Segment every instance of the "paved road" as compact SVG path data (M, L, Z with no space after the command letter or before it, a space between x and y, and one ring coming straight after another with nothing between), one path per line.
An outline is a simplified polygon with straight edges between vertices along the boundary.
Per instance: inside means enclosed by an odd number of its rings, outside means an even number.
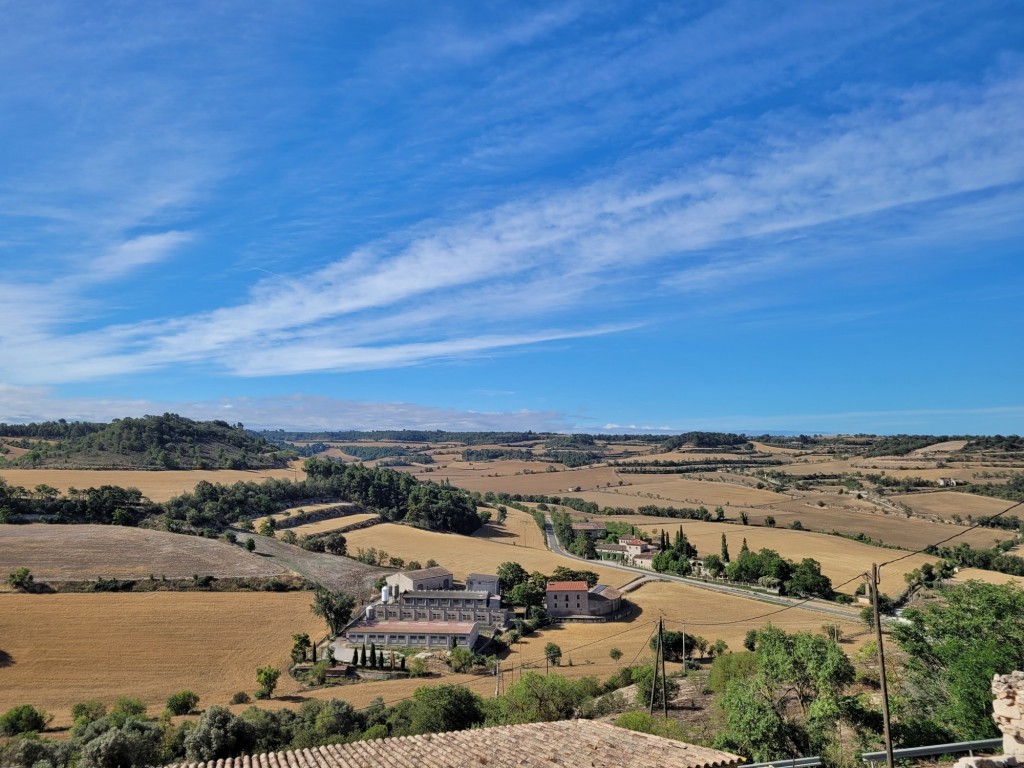
M627 572L644 576L651 576L668 581L674 581L698 588L732 595L743 598L785 606L798 606L803 609L848 619L859 620L859 611L818 599L813 599L808 601L752 591L723 584L711 583L697 579L661 573L653 573L648 570L636 568L611 561L602 560L598 563L603 567L613 568ZM561 547L554 532L553 523L550 517L546 517L545 530L548 545L552 552L567 558L585 563L592 564L596 562L582 558L567 552Z

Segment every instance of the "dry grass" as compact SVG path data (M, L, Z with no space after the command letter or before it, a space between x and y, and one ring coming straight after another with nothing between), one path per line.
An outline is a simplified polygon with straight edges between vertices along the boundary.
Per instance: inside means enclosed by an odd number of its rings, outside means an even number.
M1010 532L982 528L971 530L958 526L934 522L920 518L909 518L897 513L874 513L846 507L830 507L820 508L815 504L798 502L779 508L755 509L727 508L727 515L735 520L742 510L746 512L752 525L763 525L768 516L774 517L778 527L786 527L798 520L806 528L827 533L836 532L851 536L863 533L875 541L904 548L919 550L955 534L961 534L953 543L966 542L975 547L988 548L997 540L1012 537Z
M460 462L453 462L442 468L435 466L431 472L424 472L422 468L400 468L413 474L420 479L438 482L447 479L454 485L468 490L531 494L564 495L569 488L576 487L591 489L619 484L619 477L611 467L600 467L550 472L544 471L547 464L539 462L503 462L479 462L472 465ZM530 474L515 474L527 470Z
M838 590L852 595L859 582L858 577L870 569L871 563L884 561L903 554L832 535L785 529L731 525L709 522L673 520L636 515L613 518L632 524L649 533L665 530L671 537L681 525L690 543L696 546L701 557L721 552L721 536L725 534L730 554L734 559L738 554L745 538L750 550L771 549L796 562L806 558L813 558L821 563L823 573L831 579L836 586L850 580L855 580ZM905 589L904 574L917 568L927 562L936 562L936 558L923 555L914 555L882 570L882 591L892 596ZM597 523L611 518L593 517Z
M15 459L29 452L29 449L15 446L0 440L0 447L3 447L7 449L7 453L2 455L9 459Z
M116 526L36 524L4 527L2 534L3 545L0 549L0 573L6 574L20 567L28 567L38 581L73 581L103 578L141 579L150 577L188 578L195 574L223 577L264 577L282 574L285 569L234 545L215 540L166 532Z
M386 550L389 555L402 557L405 561L416 560L422 563L433 558L442 566L451 570L457 579L464 579L469 572L494 573L498 565L506 561L517 561L529 572L538 571L549 575L558 565L573 567L575 562L554 554L547 550L515 545L511 546L492 540L426 531L408 526L386 523L346 534L349 552L353 552L358 548L374 547ZM589 563L587 567L597 572L603 582L617 587L626 584L635 577L630 573Z
M379 515L367 513L365 514L354 514L293 527L285 529L293 531L299 536L329 532L335 530L364 522L368 520L379 518Z
M485 525L473 534L474 538L483 539L497 544L546 550L546 544L543 534L532 516L519 510L509 508L506 520L502 525L492 522Z
M912 451L910 455L916 455L938 453L950 453L960 451L967 445L968 440L954 440L937 443Z
M953 515L958 515L965 520L969 517L991 516L1002 512L1015 503L1006 500L953 491L940 491L898 495L891 498L909 506L915 514L933 516L945 519L952 519Z
M625 475L627 485L602 491L586 491L572 495L597 503L601 506L633 508L653 504L660 506L695 507L703 505L712 508L716 506L756 506L788 500L792 497L767 490L760 490L741 483L696 480L660 475L647 476Z
M0 638L13 663L0 669L0 711L28 702L56 714L55 725L68 725L73 704L93 698L110 704L119 696L139 697L149 706L151 714L158 714L170 694L186 688L201 696L201 705L226 704L236 690L255 691L255 668L268 664L286 670L294 632L307 632L316 639L326 634L325 624L311 613L309 593L133 593L115 594L0 595ZM280 677L278 695L296 694L299 685L286 675Z
M642 463L654 461L676 461L697 462L707 460L726 460L735 459L745 454L724 452L720 453L712 453L676 450L669 452L639 455L635 455L622 459L622 463Z
M329 502L324 503L293 507L274 514L253 519L253 524L256 530L266 521L272 519L278 522L291 517L301 512L315 512L324 509L340 507L354 507L354 504L343 502Z
M40 484L45 484L64 492L70 487L82 489L107 485L138 488L151 501L161 502L193 489L197 483L204 480L213 483L232 484L238 482L259 482L268 478L302 480L305 476L300 463L289 468L245 471L236 470L140 471L96 470L0 469L0 476L10 484L31 489Z

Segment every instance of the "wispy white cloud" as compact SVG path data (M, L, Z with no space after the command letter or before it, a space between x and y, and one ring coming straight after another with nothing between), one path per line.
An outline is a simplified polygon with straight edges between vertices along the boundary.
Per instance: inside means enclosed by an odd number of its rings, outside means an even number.
M141 235L114 246L107 252L92 260L82 274L76 275L74 279L80 279L92 282L104 282L123 277L141 267L161 262L167 258L173 250L191 241L191 234L183 232L171 231L155 234Z
M920 89L905 95L896 109L874 106L834 119L812 131L804 121L793 126L794 140L775 138L757 148L667 171L652 183L638 184L628 175L615 175L580 186L543 192L450 222L424 222L408 232L371 244L312 272L268 276L253 286L244 302L182 317L116 325L72 335L37 333L23 343L15 341L0 365L9 380L41 383L103 377L185 363L213 363L244 376L402 366L426 360L616 331L637 324L629 319L610 323L566 321L610 284L627 285L621 297L601 296L611 306L643 300L650 279L663 290L721 289L761 275L832 266L829 253L817 253L800 240L815 229L856 220L861 239L869 239L874 220L890 211L936 201L955 207L960 196L1024 181L1024 136L1016 129L1024 119L1024 75L1015 70L977 89L958 87ZM93 277L108 279L161 259L187 244L189 235L172 231L129 239L90 263ZM485 296L490 307L526 301L532 313L489 314L474 294ZM756 252L771 237L771 253Z

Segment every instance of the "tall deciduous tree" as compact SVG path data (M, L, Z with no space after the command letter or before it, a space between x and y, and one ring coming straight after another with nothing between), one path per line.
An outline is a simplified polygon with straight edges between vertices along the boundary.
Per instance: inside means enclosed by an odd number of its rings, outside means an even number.
M327 623L332 635L337 635L342 631L350 619L355 605L355 599L349 594L339 591L332 591L319 586L314 593L314 601L311 607L313 613L323 618Z

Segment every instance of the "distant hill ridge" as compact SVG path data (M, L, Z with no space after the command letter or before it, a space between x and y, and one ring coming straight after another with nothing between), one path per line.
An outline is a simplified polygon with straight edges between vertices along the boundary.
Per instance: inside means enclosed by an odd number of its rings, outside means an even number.
M166 413L161 416L117 419L108 424L101 423L57 421L23 425L0 424L0 438L19 440L28 451L19 457L5 459L6 466L65 468L166 469L260 469L284 466L296 456L295 452L270 444L263 438L246 431L241 424L231 425L223 421L196 421L174 414Z

